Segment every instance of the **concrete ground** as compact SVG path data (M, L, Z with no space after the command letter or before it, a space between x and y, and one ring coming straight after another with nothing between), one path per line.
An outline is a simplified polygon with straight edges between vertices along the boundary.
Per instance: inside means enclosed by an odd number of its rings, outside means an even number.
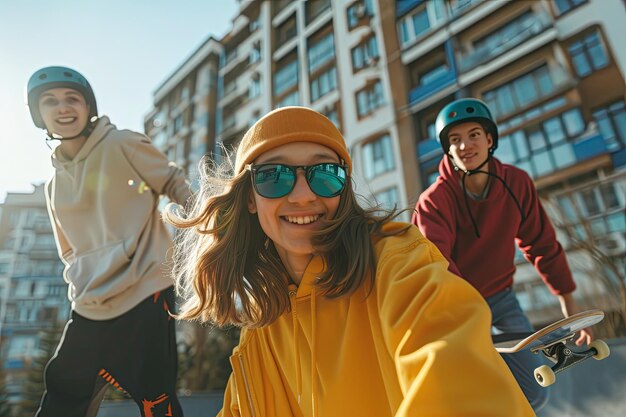
M552 388L550 401L546 407L537 414L538 417L585 417L592 416L615 417L626 417L626 339L616 339L607 341L611 349L611 355L603 361L597 361L590 359L566 371L557 375L557 379ZM222 392L211 393L197 394L187 397L181 397L182 406L186 417L214 417L222 406ZM140 417L139 412L135 404L130 401L103 403L97 417Z

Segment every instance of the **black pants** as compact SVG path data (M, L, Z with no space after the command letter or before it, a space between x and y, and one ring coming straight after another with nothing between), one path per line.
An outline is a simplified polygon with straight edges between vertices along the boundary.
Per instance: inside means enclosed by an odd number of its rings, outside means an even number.
M177 355L174 320L167 312L174 310L174 293L172 287L154 294L123 315L110 320L96 321L87 319L73 312L67 324L56 352L47 365L44 374L45 390L37 417L95 417L108 385L127 392L138 405L143 417L183 417L182 411L175 392L177 372Z

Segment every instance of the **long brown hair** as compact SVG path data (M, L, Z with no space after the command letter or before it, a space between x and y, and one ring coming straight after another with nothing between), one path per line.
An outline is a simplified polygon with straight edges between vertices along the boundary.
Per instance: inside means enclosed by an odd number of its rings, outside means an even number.
M289 309L288 274L272 242L262 230L256 214L248 213L248 201L252 191L250 174L248 170L228 179L224 174L229 169L223 165L211 168L201 176L201 187L190 210L186 213L168 208L164 213L164 220L180 229L176 239L173 270L178 293L186 300L180 309L179 318L214 323L221 326L231 324L240 326L261 327L271 323ZM350 294L365 284L372 288L376 266L373 236L385 236L382 226L396 216L395 210L379 215L380 209L363 209L358 203L349 179L348 185L344 190L334 219L325 221L324 227L313 235L312 242L318 254L323 258L326 268L315 284L322 294L332 298Z

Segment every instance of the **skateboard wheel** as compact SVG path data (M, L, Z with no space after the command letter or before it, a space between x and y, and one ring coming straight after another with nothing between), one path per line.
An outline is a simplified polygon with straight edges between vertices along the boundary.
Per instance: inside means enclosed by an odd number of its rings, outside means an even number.
M550 367L546 365L543 365L535 369L534 374L536 380L538 384L544 387L550 386L554 383L556 379L556 375Z
M593 355L593 359L600 360L604 359L609 356L610 352L610 349L606 343L602 340L595 340L590 343L589 347L595 349L597 353Z

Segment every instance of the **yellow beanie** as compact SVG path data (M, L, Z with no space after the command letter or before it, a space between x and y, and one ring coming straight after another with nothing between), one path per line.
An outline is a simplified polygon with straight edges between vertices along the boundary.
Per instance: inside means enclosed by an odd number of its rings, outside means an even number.
M246 133L242 139L237 151L235 166L235 174L241 173L245 166L262 154L277 147L294 142L311 142L323 145L335 151L348 167L348 175L352 170L352 162L342 135L335 125L327 117L316 111L305 107L291 106L277 109L270 112L256 122Z

